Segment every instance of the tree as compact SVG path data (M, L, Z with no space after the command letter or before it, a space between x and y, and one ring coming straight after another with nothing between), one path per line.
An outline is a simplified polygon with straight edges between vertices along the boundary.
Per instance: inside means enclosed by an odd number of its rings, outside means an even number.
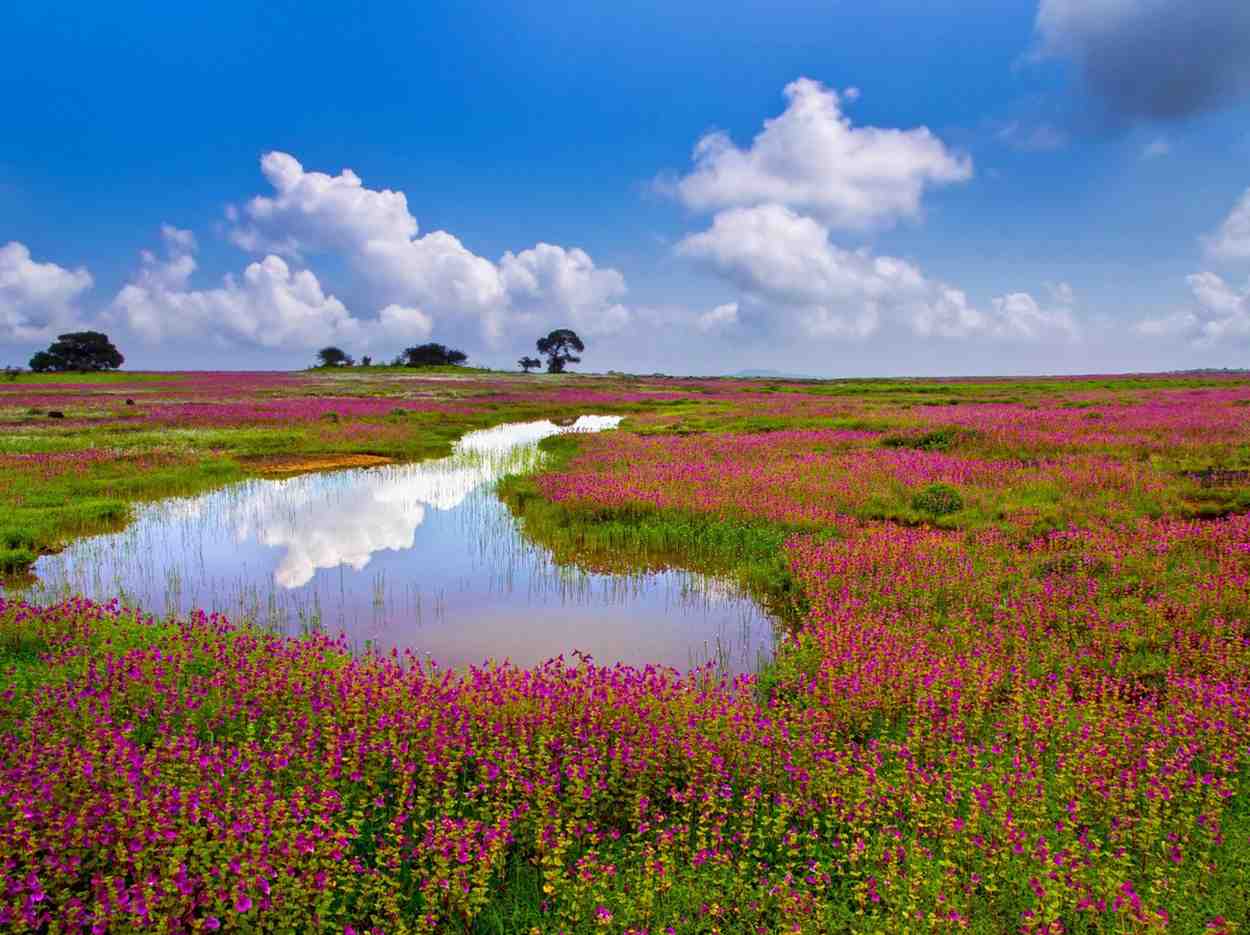
M518 360L518 364L524 372L528 373L532 369L540 367L542 363L540 359L527 356L523 356Z
M406 348L402 355L405 365L411 367L449 365L458 365L463 363L468 359L467 354L459 350L450 348L438 343L428 343L418 346Z
M368 355L364 355L361 359L361 366L366 367L372 366L373 362L372 357Z
M351 356L338 347L328 346L319 350L316 355L320 367L329 367L352 366L354 362Z
M30 359L30 368L37 372L52 372L75 371L86 372L101 371L119 368L124 362L123 356L104 333L92 331L62 334L44 351L38 352Z
M581 358L573 355L572 351L583 352L586 348L578 335L570 329L562 328L553 331L536 342L537 351L547 357L547 369L549 373L560 373L564 371L567 364L580 362Z

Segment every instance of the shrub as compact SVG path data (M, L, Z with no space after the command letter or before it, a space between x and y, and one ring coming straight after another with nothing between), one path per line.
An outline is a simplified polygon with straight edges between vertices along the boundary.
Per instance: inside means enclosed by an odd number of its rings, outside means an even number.
M964 504L961 496L957 490L949 485L941 483L934 483L915 493L911 500L911 506L916 511L934 516L943 516L955 513L961 510Z
M406 348L401 356L404 364L410 367L460 365L466 362L468 358L466 353L458 349L450 348L438 343L428 343L422 345Z
M882 438L881 445L887 448L908 448L927 451L944 451L949 449L958 441L960 433L958 429L948 427L929 431L919 435L891 434Z

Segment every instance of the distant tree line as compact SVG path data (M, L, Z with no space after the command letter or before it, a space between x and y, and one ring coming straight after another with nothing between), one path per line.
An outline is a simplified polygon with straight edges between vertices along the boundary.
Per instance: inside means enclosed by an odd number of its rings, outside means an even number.
M46 350L37 352L28 362L33 372L96 372L118 369L124 362L124 356L104 333L93 331L62 333ZM538 339L534 347L545 358L547 373L563 373L569 364L578 363L586 345L573 329L559 328ZM390 362L393 367L459 366L467 362L468 356L464 351L433 342L406 348ZM326 346L316 351L316 366L323 368L353 367L356 360L339 346ZM521 370L527 373L542 366L542 359L526 355L517 360ZM19 369L10 367L4 370L9 379L16 378ZM368 355L361 357L361 365L367 367L374 363Z
M461 365L469 359L465 352L437 343L428 343L407 348L393 359L389 365L396 367L411 367ZM339 347L328 346L316 351L316 366L323 368L350 367L355 365L354 358ZM360 365L367 367L373 365L373 359L366 355L361 358Z
M585 351L585 344L575 331L562 327L535 341L537 351L546 358L547 373L563 373L568 364L580 362L579 354ZM401 367L457 366L467 363L468 356L464 351L432 342L407 348L390 362L390 366ZM351 355L337 346L326 346L316 352L316 366L322 368L352 367L356 362ZM524 356L517 361L520 368L527 373L542 366L544 361L536 357ZM364 355L361 359L361 366L372 366L372 358Z

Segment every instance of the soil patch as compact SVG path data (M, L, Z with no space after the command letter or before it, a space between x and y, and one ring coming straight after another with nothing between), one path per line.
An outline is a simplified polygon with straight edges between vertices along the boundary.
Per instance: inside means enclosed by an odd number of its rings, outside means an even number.
M304 473L308 472L377 466L393 463L393 459L377 455L359 454L348 454L336 455L325 455L295 456L273 456L246 460L245 465L257 473L267 475Z

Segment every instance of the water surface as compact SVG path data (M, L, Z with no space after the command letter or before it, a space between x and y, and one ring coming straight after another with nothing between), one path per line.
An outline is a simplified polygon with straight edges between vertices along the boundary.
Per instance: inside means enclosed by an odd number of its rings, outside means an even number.
M619 575L591 573L554 563L548 550L529 541L494 492L494 482L506 473L535 469L542 457L536 443L553 434L614 429L620 417L584 416L564 427L549 421L510 424L464 435L448 458L414 464L310 474L284 480L251 480L193 498L172 499L143 507L125 532L81 539L59 554L38 559L33 597L42 601L70 591L103 600L118 596L157 615L203 608L297 633L309 629L346 633L354 645L408 648L452 667L508 658L521 666L580 650L601 663L668 664L682 669L712 660L731 672L751 671L771 650L773 625L756 604L727 581L680 571Z

